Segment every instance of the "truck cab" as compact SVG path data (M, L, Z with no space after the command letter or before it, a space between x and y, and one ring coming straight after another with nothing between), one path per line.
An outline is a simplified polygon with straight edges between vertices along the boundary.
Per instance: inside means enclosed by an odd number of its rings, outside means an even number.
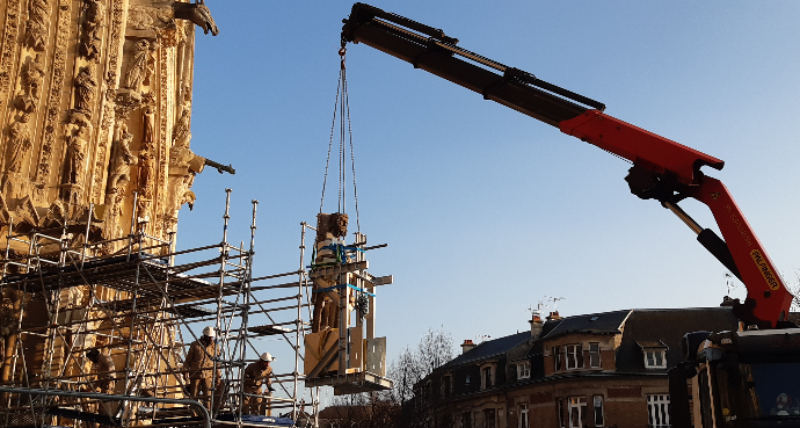
M800 328L763 330L727 331L717 333L699 332L687 334L683 339L685 362L670 371L670 393L672 397L671 419L675 427L715 428L762 427L800 427Z

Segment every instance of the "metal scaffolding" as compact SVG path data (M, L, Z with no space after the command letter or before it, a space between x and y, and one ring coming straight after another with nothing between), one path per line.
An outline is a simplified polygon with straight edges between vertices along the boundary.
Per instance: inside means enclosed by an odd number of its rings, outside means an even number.
M310 388L310 402L306 403L300 351L310 324L304 320L303 307L311 319L309 276L305 267L305 231L309 226L302 222L299 269L293 271L253 278L257 205L254 199L249 246L229 243L230 200L231 190L227 190L222 242L178 252L173 233L167 241L146 234L143 221L133 211L129 234L119 239L90 241L91 211L82 240L68 233L67 224L58 229L17 232L9 225L0 289L0 297L16 296L16 300L5 302L15 317L2 362L0 386L0 425L11 427L57 425L85 426L104 425L139 426L203 426L204 415L184 402L192 397L184 361L188 347L198 339L197 328L213 324L217 336L210 404L204 404L214 426L273 426L287 423L317 427L318 387ZM261 354L253 341L271 335L290 346L295 358L293 372L272 374L278 392L270 396L247 394L244 389L244 368ZM264 415L242 415L242 407L248 397L265 399L267 412L289 416L290 421ZM85 354L93 349L111 357L116 370L98 373ZM97 394L103 379L114 377L113 399Z

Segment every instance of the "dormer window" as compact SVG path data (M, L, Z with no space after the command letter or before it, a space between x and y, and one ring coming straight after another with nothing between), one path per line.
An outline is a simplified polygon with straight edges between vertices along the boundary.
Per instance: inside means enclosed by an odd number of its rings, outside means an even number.
M453 390L452 383L452 375L445 375L442 379L441 388L441 392L443 397L449 397L452 393L452 388Z
M480 366L481 386L480 390L485 390L491 388L496 385L496 363L492 362L493 363L485 363Z
M517 370L517 378L519 379L523 379L530 378L530 375L531 365L529 361L525 361L523 362L519 362L516 364Z
M572 345L565 345L566 366L567 370L579 369L584 367L583 354L583 348L582 344L576 344Z
M650 369L663 369L667 368L666 352L669 348L661 341L641 341L636 343L642 348L645 368Z

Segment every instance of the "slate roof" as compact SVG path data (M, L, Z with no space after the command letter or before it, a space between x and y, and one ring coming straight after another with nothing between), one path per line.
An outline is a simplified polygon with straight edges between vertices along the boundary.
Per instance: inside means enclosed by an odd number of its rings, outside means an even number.
M526 341L530 338L530 331L526 331L512 335L503 337L497 339L484 341L465 353L462 354L444 365L444 367L451 367L487 359L497 356L503 355L508 351Z
M626 322L622 339L616 354L617 372L647 372L644 363L641 345L647 343L663 343L666 347L668 367L672 367L682 360L682 338L685 333L695 331L711 331L736 330L738 326L738 319L734 316L730 307L712 307L708 308L652 309L634 309Z
M543 334L542 338L549 339L569 334L587 333L594 334L617 334L621 332L621 327L631 312L630 310L622 310L618 311L571 316L563 319L545 335Z

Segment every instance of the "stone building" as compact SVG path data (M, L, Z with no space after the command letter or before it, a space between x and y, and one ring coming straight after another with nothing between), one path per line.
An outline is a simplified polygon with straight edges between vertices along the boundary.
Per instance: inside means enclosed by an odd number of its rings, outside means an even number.
M682 359L681 339L685 333L703 330L716 331L736 329L739 322L728 307L713 308L625 310L560 318L556 312L543 321L536 315L531 322L531 330L474 345L468 340L462 345L463 353L431 374L416 385L415 408L427 427L490 428L643 427L669 427L669 400L667 370Z
M159 242L174 243L179 208L195 201L191 188L195 175L203 170L206 160L190 149L194 51L196 25L216 36L217 28L204 2L140 0L5 0L0 3L0 245L4 277L26 274L46 265L59 266L70 265L65 256L112 256L126 245L119 239L134 234ZM71 353L99 346L100 334L72 334L75 319L106 321L110 314L83 310L93 302L109 302L129 296L125 293L86 283L45 293L27 292L20 288L0 287L0 383L14 382L26 371L34 380L53 375L66 376L73 368L63 371ZM65 325L51 334L36 333L37 329L58 324ZM168 252L171 247L163 245L153 252ZM21 336L20 325L31 332Z

